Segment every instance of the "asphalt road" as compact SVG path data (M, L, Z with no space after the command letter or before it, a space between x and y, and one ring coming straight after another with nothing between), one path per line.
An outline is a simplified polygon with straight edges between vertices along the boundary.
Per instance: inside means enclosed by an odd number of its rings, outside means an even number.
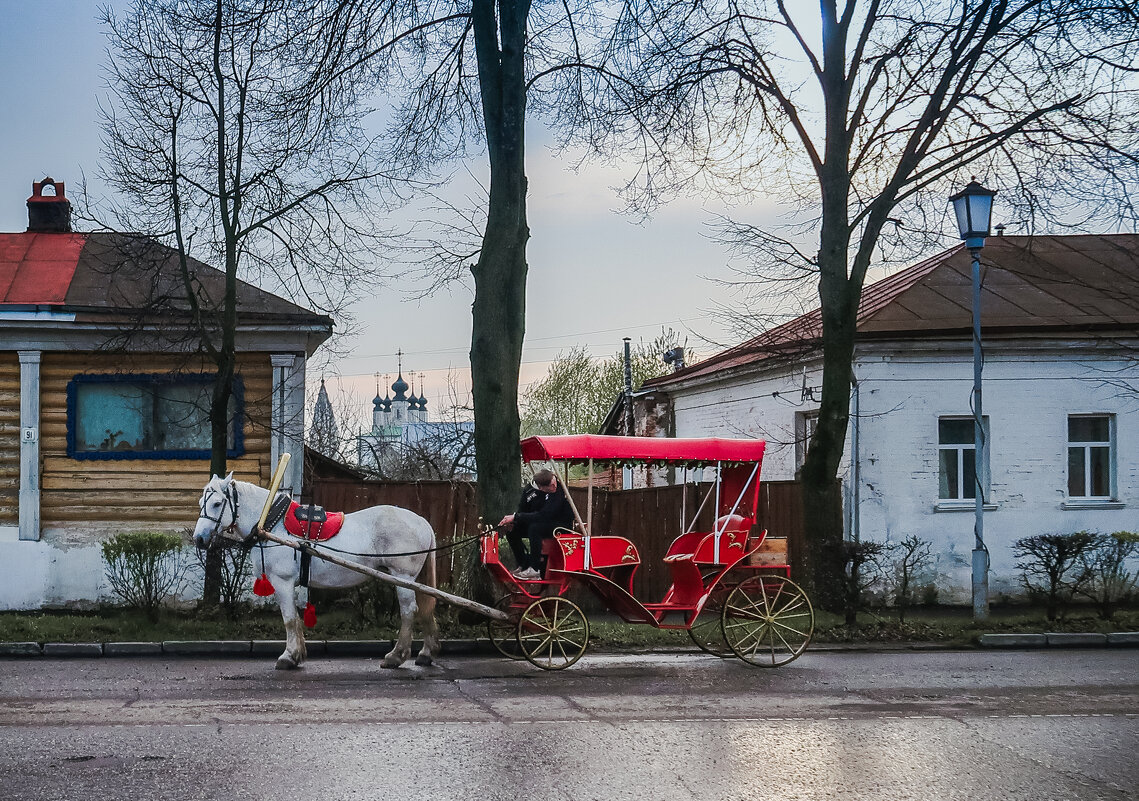
M1103 650L1015 652L810 653L786 667L768 671L700 655L589 655L563 673L546 673L499 658L453 657L436 667L382 671L374 659L313 660L300 672L275 672L271 660L7 660L0 663L0 799L67 801L71 799L317 799L634 799L819 799L1118 800L1139 798L1139 650Z

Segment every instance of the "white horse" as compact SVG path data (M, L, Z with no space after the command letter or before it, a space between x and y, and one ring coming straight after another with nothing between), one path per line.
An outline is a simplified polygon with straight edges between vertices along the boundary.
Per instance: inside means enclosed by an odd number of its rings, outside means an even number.
M332 542L337 549L357 555L350 558L374 569L383 569L395 576L435 587L434 532L426 519L406 509L392 506L376 506L345 515L341 530ZM234 480L231 473L227 478L212 477L200 499L200 515L194 531L194 544L201 549L224 546L221 539L242 542L257 523L269 492L257 485ZM265 571L274 587L286 630L286 648L275 664L277 669L299 668L306 658L303 624L296 606L296 587L300 573L300 553L292 548L277 546L263 548ZM413 619L417 618L424 634L423 646L416 658L417 665L430 665L439 652L438 630L434 617L435 597L399 587L394 589L400 606L401 628L395 647L383 658L382 667L397 668L411 656ZM310 587L341 589L355 586L367 580L367 576L315 558L310 565L309 582ZM278 522L270 531L287 537L283 524ZM256 567L260 567L260 556L252 555Z

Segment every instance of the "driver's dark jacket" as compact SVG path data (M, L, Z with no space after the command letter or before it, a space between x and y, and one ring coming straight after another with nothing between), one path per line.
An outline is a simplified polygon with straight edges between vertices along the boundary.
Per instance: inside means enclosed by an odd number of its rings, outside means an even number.
M556 527L572 528L575 519L572 508L565 493L564 487L559 480L556 490L550 494L531 486L524 489L514 520L516 525L521 524L532 534L539 534L543 536L552 536Z

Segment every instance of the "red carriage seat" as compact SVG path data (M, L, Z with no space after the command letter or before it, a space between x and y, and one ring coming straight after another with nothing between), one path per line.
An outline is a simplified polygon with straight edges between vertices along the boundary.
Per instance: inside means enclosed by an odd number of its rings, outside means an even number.
M609 535L597 535L589 537L589 568L585 562L585 550L586 540L583 535L565 530L555 533L563 563L562 569L571 572L591 572L612 581L631 593L633 575L642 561L635 545L624 537Z
M750 529L754 523L754 519L735 515L721 517L717 522L717 530L723 525L723 531L718 535L714 532L689 532L678 537L671 545L664 559L666 563L689 561L701 564L732 564L745 554ZM717 537L720 541L719 560L715 555Z
M672 586L666 598L668 603L681 607L695 604L705 591L705 577L712 567L710 575L716 575L737 562L746 554L750 529L754 522L751 518L735 515L717 520L717 527L723 526L724 530L718 535L714 532L688 532L675 539L663 560L669 566L672 577ZM718 560L716 556L716 541L718 537L720 543Z

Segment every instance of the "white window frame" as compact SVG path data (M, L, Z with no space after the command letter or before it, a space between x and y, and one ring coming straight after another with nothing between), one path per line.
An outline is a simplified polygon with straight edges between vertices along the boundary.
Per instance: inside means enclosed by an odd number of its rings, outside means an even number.
M973 424L974 417L966 415L938 415L935 433L935 441L937 449L938 479L938 486L936 504L940 507L953 507L974 508L975 498L964 495L965 486L964 453L970 451L974 453L975 475L980 478L982 493L986 508L990 507L990 491L991 487L989 466L991 447L982 447L980 460L976 458L977 444L974 436L974 443L960 443L942 444L940 432L942 421L968 421ZM953 497L944 498L940 496L942 481L941 468L942 462L941 455L942 451L955 451L957 455L957 494ZM986 414L982 419L985 443L991 445L990 420Z
M1116 482L1117 478L1116 455L1116 421L1114 413L1078 413L1065 416L1065 494L1067 501L1082 504L1110 503L1116 499ZM1070 439L1070 427L1072 419L1106 419L1108 424L1108 441L1074 441ZM1091 453L1093 449L1106 448L1108 453L1108 468L1107 495L1090 495L1086 494L1092 487L1091 471L1092 467ZM1084 472L1083 481L1084 495L1071 495L1070 454L1074 448L1083 448L1083 460Z
M796 470L802 467L806 457L809 444L818 423L820 411L819 409L795 412L795 464Z

